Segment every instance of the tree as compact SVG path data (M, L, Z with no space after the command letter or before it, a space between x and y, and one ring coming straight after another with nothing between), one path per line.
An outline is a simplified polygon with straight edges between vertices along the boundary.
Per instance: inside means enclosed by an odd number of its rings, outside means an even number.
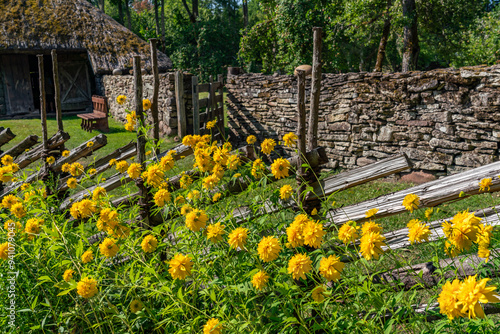
M374 70L376 72L381 72L384 59L385 58L386 48L390 32L391 24L391 16L390 12L392 5L392 0L387 0L387 4L384 25L381 37L377 54L377 58Z
M416 69L417 65L418 57L420 51L418 35L417 22L417 12L415 0L402 0L403 18L404 16L405 22L403 33L403 49L402 68L402 72L407 72Z

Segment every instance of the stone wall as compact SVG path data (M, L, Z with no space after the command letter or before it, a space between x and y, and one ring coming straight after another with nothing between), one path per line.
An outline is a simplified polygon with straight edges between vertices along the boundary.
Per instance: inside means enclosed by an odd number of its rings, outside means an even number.
M361 166L399 152L405 152L415 163L415 169L427 171L439 175L451 174L498 160L500 136L500 64L492 67L481 66L456 69L440 69L426 72L394 73L387 74L373 73L323 74L320 102L319 127L319 145L325 146L330 160L328 168ZM257 135L259 142L268 136L280 140L285 133L296 131L296 111L297 85L295 77L283 75L242 74L238 75L228 74L227 86L228 96L228 113L230 136L235 145L242 145L249 134ZM309 106L310 83L309 77L306 88L307 110Z
M133 103L134 90L133 89L133 75L106 75L101 77L97 78L97 91L108 97L109 111L111 116L117 120L124 123L126 122L126 114L125 109L134 110ZM176 135L177 131L177 111L175 93L175 76L173 72L159 74L160 80L158 106L159 113L160 133L161 136L170 135ZM188 124L188 133L192 128L192 116L189 114L192 109L191 84L191 75L184 72L184 85L185 89L184 96L185 109L187 114ZM143 95L144 99L152 99L153 91L153 75L143 75ZM117 95L123 95L127 96L127 101L125 105L120 106L116 101ZM150 110L148 113L148 124L153 124Z

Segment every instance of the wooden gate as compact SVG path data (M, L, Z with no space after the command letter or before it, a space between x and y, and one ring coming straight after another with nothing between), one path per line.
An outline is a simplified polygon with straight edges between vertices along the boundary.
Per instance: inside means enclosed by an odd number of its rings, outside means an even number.
M218 81L214 82L211 75L209 83L199 84L198 81L198 77L194 76L192 78L193 125L193 133L202 135L212 133L213 139L216 140L222 140L225 136L224 111L223 89L224 85L222 75L218 75ZM216 122L214 127L210 129L207 128L207 123L215 120ZM200 99L199 96L200 93L209 93L208 97ZM200 113L200 109L205 111Z
M89 75L86 61L68 61L66 62L59 62L60 83L61 89L61 100L62 110L66 111L77 110L86 110L91 111L92 104L91 101L91 91Z
M34 112L33 95L31 84L30 76L28 55L5 55L0 57L2 66L1 68L5 82L5 98L7 114L10 115L14 115L25 114Z

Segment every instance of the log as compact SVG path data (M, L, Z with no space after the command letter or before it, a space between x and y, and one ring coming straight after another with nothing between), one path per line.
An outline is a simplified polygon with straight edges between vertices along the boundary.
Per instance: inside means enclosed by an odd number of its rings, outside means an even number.
M154 160L156 161L160 161L162 157L166 156L170 151L174 151L174 153L172 156L176 161L184 158L185 157L189 156L194 153L192 148L188 146L181 144L180 144L175 147L171 149L159 154Z
M4 155L9 155L15 158L22 154L28 149L29 149L38 143L38 136L34 135L30 135L27 137L21 142L8 150L2 154L0 154L0 160Z
M452 200L460 200L479 193L479 181L485 178L492 178L492 184L489 191L483 192L494 192L500 190L500 179L497 177L500 173L500 162L495 162L471 170L426 183L421 185L372 199L346 207L330 210L326 217L328 221L324 226L329 226L333 224L342 224L350 220L361 222L366 220L365 212L373 208L379 209L376 216L378 218L390 216L407 211L402 203L406 195L411 194L417 194L420 198L420 208L433 207ZM459 195L463 192L462 196Z
M51 50L52 62L53 75L54 85L54 96L56 112L56 118L58 127L58 131L63 131L62 111L61 102L60 82L59 77L59 71L58 63L57 54L55 49Z
M17 158L13 161L18 164L21 170L25 167L39 159L40 159L43 153L43 144L40 144L31 150L22 154ZM48 141L48 146L49 150L55 149L63 144L71 138L68 133L60 131L59 130L56 134L51 137Z
M38 61L39 80L40 102L40 112L42 131L42 143L43 151L41 156L43 160L44 167L47 171L48 167L48 161L47 163L46 158L49 152L48 141L48 133L46 121L47 118L46 109L45 80L44 71L44 63L43 54L37 55Z
M313 184L313 190L306 195L306 201L314 200L324 196L328 196L339 190L343 190L381 178L409 169L413 166L411 162L404 153L402 153L373 163L334 175Z
M112 166L108 164L111 159L116 159L117 161L124 160L136 155L136 142L130 142L130 143L116 150L107 156L100 159L86 167L86 171L92 168L96 169L96 173L90 176L90 178L94 178L98 175L111 168ZM68 190L69 188L67 184L68 179L74 176L69 175L60 180L57 190L59 192ZM78 183L88 175L82 175L76 179Z
M200 109L199 103L198 82L198 77L196 76L192 76L192 98L193 120L193 134L198 135L199 135L200 131L200 120L199 107Z
M184 98L183 72L177 71L175 74L175 93L177 113L178 129L177 135L181 140L187 134L186 129L187 129L186 124L186 116Z
M153 136L155 151L156 155L160 153L158 144L159 142L159 129L158 106L159 80L159 75L157 55L157 39L155 38L150 39L151 58L153 77L153 95L152 99L151 112L153 120Z
M321 57L322 35L322 27L313 27L313 57L312 74L310 98L310 112L307 145L307 149L311 150L317 147L317 142L319 106L319 102L320 98L322 69Z
M0 132L0 146L2 146L10 141L17 136L12 132L10 128L2 128L2 129Z
M298 195L300 199L299 202L299 206L302 206L302 197L307 185L305 169L303 165L307 161L303 161L302 155L306 155L306 124L305 95L305 71L301 70L297 70L297 87L298 91L297 98L297 120L298 118L297 126L298 140L297 169L296 178Z

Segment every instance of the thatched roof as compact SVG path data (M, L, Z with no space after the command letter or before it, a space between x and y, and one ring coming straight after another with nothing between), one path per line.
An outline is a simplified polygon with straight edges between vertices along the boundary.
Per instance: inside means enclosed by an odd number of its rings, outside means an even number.
M0 53L9 53L13 52L56 49L60 50L83 49L87 50L95 73L108 73L117 68L129 68L131 64L130 58L134 55L142 55L146 68L150 66L150 45L85 0L0 0ZM172 62L167 56L158 51L158 58L160 70L172 68Z

